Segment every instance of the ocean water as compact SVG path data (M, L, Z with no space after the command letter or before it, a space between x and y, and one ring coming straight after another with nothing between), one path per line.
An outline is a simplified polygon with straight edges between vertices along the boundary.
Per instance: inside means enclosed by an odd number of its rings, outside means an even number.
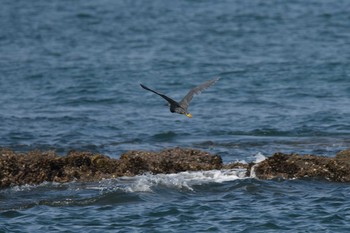
M257 161L278 152L333 156L340 150L350 147L350 2L318 0L306 1L257 0L215 1L190 0L172 1L84 1L47 1L3 0L0 4L0 146L23 152L35 149L53 150L62 155L73 149L97 152L116 158L128 150L160 150L177 146L195 148L221 155L225 163L233 161ZM296 180L260 180L253 177L245 177L242 170L225 170L161 175L146 174L130 178L125 177L92 183L75 182L64 184L46 183L35 186L14 187L0 190L0 232L286 232L348 232L350 228L350 185L310 179ZM193 87L215 77L220 77L219 81L200 95L194 97L189 109L194 118L170 113L163 99L140 88L139 82L179 100Z

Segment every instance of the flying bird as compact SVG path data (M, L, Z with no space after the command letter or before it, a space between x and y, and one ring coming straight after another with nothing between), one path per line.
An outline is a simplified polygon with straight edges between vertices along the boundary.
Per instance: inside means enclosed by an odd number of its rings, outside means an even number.
M141 87L158 95L165 99L169 104L170 108L170 112L175 113L186 115L187 117L192 118L192 114L188 112L188 107L190 103L190 102L195 94L200 94L201 92L209 87L219 80L219 77L216 78L208 81L190 90L184 98L179 102L178 102L167 96L163 94L151 89L147 87L142 84L140 84Z

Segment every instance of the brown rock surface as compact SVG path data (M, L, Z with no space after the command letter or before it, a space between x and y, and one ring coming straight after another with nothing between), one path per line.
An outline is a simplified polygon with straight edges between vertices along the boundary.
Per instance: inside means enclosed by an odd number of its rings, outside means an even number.
M64 156L59 156L51 151L48 152L34 151L24 154L16 153L7 149L0 148L0 188L8 187L13 185L34 184L38 184L45 181L52 182L67 182L75 180L84 181L93 181L100 180L104 178L111 178L123 176L133 176L149 172L154 174L163 173L174 173L184 171L190 171L220 169L222 166L222 161L220 156L210 154L199 150L175 148L158 152L130 151L122 155L120 159L113 159L100 154L94 154L87 152L81 152L73 151Z
M313 178L320 178L338 182L350 182L350 149L345 150L338 153L335 158L325 157L313 155L306 155L275 153L274 155L257 164L252 163L248 164L234 163L223 164L220 155L212 155L203 151L192 149L174 148L165 150L158 152L136 151L130 151L121 155L120 159L115 159L99 154L95 154L88 152L83 152L71 151L65 156L60 156L51 151L44 152L38 151L32 151L28 153L16 153L8 149L0 148L0 188L3 188L16 185L33 184L38 184L44 182L67 182L75 180L84 182L89 181L97 181L106 178L113 178L123 176L133 176L142 174L148 172L155 174L163 173L165 174L186 171L212 170L215 169L246 169L249 178L252 167L256 177L262 179L271 179L279 177L287 179L302 178L306 177Z
M263 179L270 179L280 177L287 179L302 178L308 177L313 178L320 178L338 182L350 182L350 156L346 157L336 155L338 156L335 158L325 157L313 155L306 155L290 154L276 153L271 157L270 157L258 164L255 168L255 173L258 178Z
M348 162L349 164L350 160L350 148L349 147L348 149L341 151L336 154L336 159L341 160L345 162Z
M127 165L127 169L126 173L135 174L140 174L146 172L150 172L155 174L162 173L168 174L169 173L175 173L185 171L211 170L216 169L222 169L222 160L220 156L216 155L211 155L208 153L200 150L188 149L175 148L173 149L169 149L158 152L134 151L130 151L123 154L120 159L123 163Z

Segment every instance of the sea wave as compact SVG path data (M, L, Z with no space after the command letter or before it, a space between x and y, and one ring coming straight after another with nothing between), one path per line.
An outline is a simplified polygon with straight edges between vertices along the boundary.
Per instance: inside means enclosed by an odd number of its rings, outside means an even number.
M30 185L16 186L6 189L0 190L0 196L8 201L0 205L0 209L5 211L31 208L38 205L53 206L81 206L102 203L106 204L142 201L138 196L138 193L184 192L195 192L197 186L217 184L249 178L246 175L246 169L228 169L226 170L216 170L189 172L183 172L175 174L160 174L154 175L149 173L133 177L123 177L112 179L107 179L96 182L71 182L62 184L54 182L47 182L37 185Z
M135 180L129 186L125 188L125 191L132 192L148 191L152 191L156 188L160 186L173 189L183 189L193 191L193 186L211 183L221 183L223 182L246 178L245 175L245 169L231 169L229 170L213 170L207 171L187 172L183 172L175 174L160 174L156 175L146 174L141 176L135 177Z

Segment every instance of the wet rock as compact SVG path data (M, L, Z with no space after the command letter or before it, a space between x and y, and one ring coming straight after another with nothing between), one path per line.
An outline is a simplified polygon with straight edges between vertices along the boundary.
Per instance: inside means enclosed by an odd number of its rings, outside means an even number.
M341 160L345 162L346 162L350 163L350 148L347 149L342 151L341 151L336 154L336 159Z
M16 153L8 149L0 148L0 188L3 188L16 185L33 184L38 184L44 182L68 182L76 180L84 182L95 181L107 178L113 178L123 176L133 176L148 173L158 174L161 173L166 174L187 171L212 170L215 169L245 169L248 177L253 175L258 178L263 179L283 178L287 179L306 178L320 178L338 182L350 182L350 149L339 152L334 158L311 155L306 155L275 153L274 155L259 163L241 164L243 163L233 163L223 164L220 155L212 155L206 152L193 149L175 148L164 150L159 152L137 151L130 151L121 155L120 159L114 159L104 155L85 152L71 151L65 156L59 156L52 151L43 152L41 151L32 151L28 153Z
M162 173L168 174L169 173L176 173L184 171L192 171L205 170L222 169L222 160L220 156L216 155L211 155L208 153L203 151L191 149L173 148L175 149L170 149L159 152L133 151L128 152L123 154L120 159L126 166L126 173L134 175L141 174L145 172L150 172L155 174Z
M123 176L133 176L142 174L148 172L156 174L161 173L174 173L184 171L191 171L220 169L222 165L221 157L217 155L210 155L209 153L192 149L184 149L178 148L170 149L159 152L131 151L122 155L120 159L113 159L103 155L86 152L71 151L65 156L58 156L52 151L47 152L33 151L26 154L16 153L8 149L0 148L0 188L16 185L33 184L38 184L46 181L51 182L67 182L75 180L82 181L97 181L106 178L113 178Z
M313 155L305 155L291 154L275 153L274 155L268 158L255 166L255 174L258 178L262 179L283 178L288 179L303 178L307 177L312 178L320 178L338 182L350 182L350 168L349 159L337 158L332 158Z

